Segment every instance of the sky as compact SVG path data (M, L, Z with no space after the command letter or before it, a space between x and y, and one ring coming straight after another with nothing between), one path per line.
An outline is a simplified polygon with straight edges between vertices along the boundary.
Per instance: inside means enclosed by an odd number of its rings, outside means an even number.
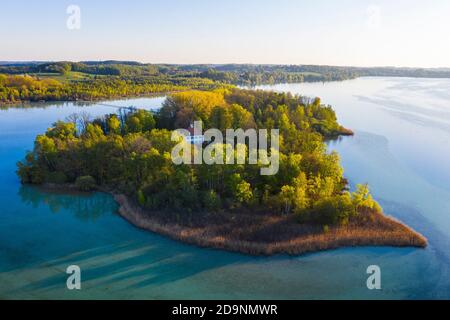
M35 1L13 0L0 0L0 61L47 61L124 60L148 63L177 63L182 64L205 63L303 64L361 66L450 67L450 0L442 0L257 0L89 0L45 0ZM66 11L73 5L80 9L78 16L75 11Z

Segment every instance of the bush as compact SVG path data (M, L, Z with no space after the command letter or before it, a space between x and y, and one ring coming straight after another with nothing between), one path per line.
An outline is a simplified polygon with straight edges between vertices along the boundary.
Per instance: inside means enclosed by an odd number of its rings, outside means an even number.
M139 190L137 194L137 200L139 204L139 205L144 206L145 206L146 202L146 199L144 193L141 191L143 190Z
M307 216L307 221L313 223L323 225L338 225L336 224L344 225L348 223L350 218L356 215L356 210L349 195L348 194L340 195L319 200L314 205L312 209Z
M67 182L67 176L62 172L58 171L56 172L52 172L48 173L46 177L46 181L49 183L59 184L63 184Z
M221 207L221 200L219 196L215 191L211 190L203 193L203 204L204 208L208 210L213 212L219 210Z
M30 183L32 178L31 173L31 167L21 162L18 162L17 165L18 168L16 172L20 179L22 183Z
M77 178L75 182L76 187L81 191L91 191L95 189L96 183L95 179L91 176L81 176Z

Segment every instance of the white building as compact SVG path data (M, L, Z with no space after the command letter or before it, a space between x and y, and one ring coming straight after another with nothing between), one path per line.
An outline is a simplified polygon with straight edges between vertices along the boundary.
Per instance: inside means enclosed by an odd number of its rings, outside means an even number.
M204 136L202 135L194 135L194 129L191 125L191 127L187 129L189 131L189 135L187 135L185 136L186 142L193 144L203 144L204 140Z

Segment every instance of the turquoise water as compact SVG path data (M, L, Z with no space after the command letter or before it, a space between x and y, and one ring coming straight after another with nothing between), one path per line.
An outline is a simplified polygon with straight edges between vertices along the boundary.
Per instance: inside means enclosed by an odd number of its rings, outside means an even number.
M450 148L450 80L365 78L339 83L278 85L269 88L297 92L312 96L321 96L323 102L334 105L341 123L356 130L356 136L335 142L329 147L340 151L346 175L352 183L369 182L377 199L381 202L388 213L401 219L426 235L431 245L425 250L406 248L350 248L297 257L280 256L269 258L257 258L185 245L133 227L116 214L117 206L107 194L78 195L50 194L29 186L21 186L14 172L16 163L32 145L35 135L42 132L53 122L75 112L87 112L93 115L115 112L113 108L96 104L84 106L71 103L34 105L30 108L11 108L0 111L0 237L0 298L87 299L133 298L150 299L304 299L347 298L393 299L450 298L450 223L448 206L450 202L450 163L446 161ZM372 264L380 265L382 273L382 291L369 291L366 286L366 268ZM81 267L82 289L78 291L67 291L65 269L73 263ZM162 98L107 102L116 106L136 105L140 107L156 108L161 104Z

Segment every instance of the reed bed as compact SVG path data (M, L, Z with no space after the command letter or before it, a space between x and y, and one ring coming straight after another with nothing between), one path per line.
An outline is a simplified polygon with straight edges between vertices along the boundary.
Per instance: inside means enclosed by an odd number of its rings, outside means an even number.
M205 215L196 221L182 222L173 222L174 218L168 218L167 213L149 212L138 206L126 196L117 194L113 196L120 206L119 211L121 216L137 227L193 245L242 253L244 254L269 256L278 254L299 255L308 253L345 247L366 246L380 246L413 247L423 248L427 246L427 239L423 236L394 218L375 212L366 213L361 217L345 226L330 227L325 232L322 227L300 224L295 221L295 217L253 213L219 213L212 215Z

